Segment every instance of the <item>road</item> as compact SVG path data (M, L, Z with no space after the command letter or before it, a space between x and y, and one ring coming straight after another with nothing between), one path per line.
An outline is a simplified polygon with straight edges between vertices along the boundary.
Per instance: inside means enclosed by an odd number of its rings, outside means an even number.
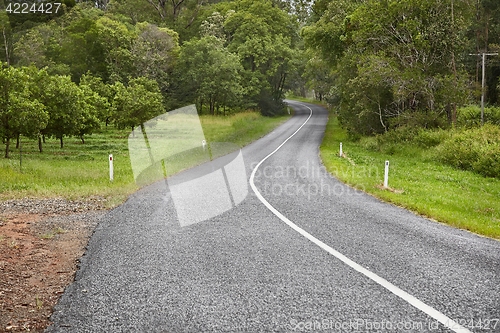
M232 193L230 210L221 206L219 214L207 220L181 226L176 211L179 207L171 190L175 185L211 172L228 163L227 159L219 161L219 165L202 165L174 176L168 183L158 182L135 193L124 204L109 212L100 223L90 241L74 283L67 288L56 307L49 332L385 332L500 332L500 242L449 227L383 202L343 184L325 172L318 155L328 115L320 106L293 102L297 115L271 133L241 150L246 174L245 183L231 182L231 172L226 170L224 178ZM235 200L234 193L246 193L243 201Z

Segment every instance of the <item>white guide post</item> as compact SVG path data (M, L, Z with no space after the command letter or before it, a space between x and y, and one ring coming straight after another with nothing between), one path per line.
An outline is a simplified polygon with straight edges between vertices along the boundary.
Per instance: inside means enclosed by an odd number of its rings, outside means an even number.
M389 166L389 161L385 161L385 165L384 180L384 188L388 188L388 182Z
M113 156L111 153L109 156L109 169L110 181L113 181L114 177L113 160Z
M340 142L339 157L343 157L343 147L342 142Z

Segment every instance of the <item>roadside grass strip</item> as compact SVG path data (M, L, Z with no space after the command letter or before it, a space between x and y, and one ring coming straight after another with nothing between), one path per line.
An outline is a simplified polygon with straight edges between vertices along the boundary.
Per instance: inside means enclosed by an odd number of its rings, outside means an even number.
M376 138L363 138L357 141L349 140L345 130L341 128L337 118L331 113L320 150L322 161L329 172L342 181L353 187L364 191L378 198L413 211L425 217L462 229L468 230L477 234L500 240L500 179L484 177L476 173L457 169L436 161L434 148L425 149L408 143L395 144L385 152L377 151L371 147L376 143ZM388 188L382 186L384 178L384 164L386 160L390 161ZM344 158L339 157L340 141L343 145Z

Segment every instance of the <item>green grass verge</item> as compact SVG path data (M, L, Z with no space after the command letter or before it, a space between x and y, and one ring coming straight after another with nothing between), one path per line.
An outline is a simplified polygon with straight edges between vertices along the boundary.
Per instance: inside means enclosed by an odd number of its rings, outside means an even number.
M500 239L500 180L495 178L486 178L472 172L459 170L435 161L427 150L411 145L402 143L388 153L383 153L370 148L369 140L353 142L348 140L346 133L339 124L337 118L331 114L320 150L322 160L328 170L339 179L352 186L365 191L379 198L441 222L485 236ZM383 189L384 165L386 160L390 161L389 190ZM339 158L339 145L341 141L346 158Z
M110 208L122 202L139 187L135 182L129 157L128 144L129 130L120 130L109 126L86 138L85 145L76 138L65 138L64 148L60 149L58 140L48 139L44 145L43 153L38 152L37 141L22 137L22 164L20 169L20 157L19 150L12 150L10 159L0 158L0 200L26 197L45 198L62 197L71 200L83 199L93 196L105 197ZM226 117L218 116L200 116L202 126L207 142L229 142L242 147L263 136L288 119L289 115L273 118L264 117L256 112L243 112ZM178 170L169 170L168 174L172 174L200 162L188 159L180 164ZM108 154L114 154L114 181L110 183Z

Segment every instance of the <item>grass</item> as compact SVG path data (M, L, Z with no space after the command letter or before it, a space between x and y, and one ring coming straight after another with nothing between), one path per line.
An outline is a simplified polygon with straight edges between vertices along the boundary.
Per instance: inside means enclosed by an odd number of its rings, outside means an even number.
M66 138L63 150L59 146L59 142L54 139L47 139L43 153L38 152L36 140L22 138L22 163L21 167L19 150L12 150L10 159L0 158L0 200L5 200L24 197L47 198L62 197L71 200L79 200L94 196L105 197L109 207L117 206L140 187L135 181L129 155L128 142L130 130L119 130L109 125L88 137L83 145L78 138ZM200 116L201 123L207 142L229 142L234 144L233 148L241 147L263 136L285 121L289 116L270 118L264 117L256 112L244 112L225 117L219 116ZM169 175L200 162L183 156L184 161L168 170ZM114 181L109 180L108 154L114 154Z
M56 228L55 228L50 232L40 235L41 240L42 239L46 239L46 240L54 238L55 236L59 234L63 234L67 231L59 227L58 227Z
M500 180L496 178L487 178L472 172L459 170L435 161L431 150L420 148L414 145L402 143L382 152L372 148L376 145L376 138L365 138L355 142L348 140L346 133L340 126L336 117L330 116L323 142L320 149L322 159L327 169L338 178L350 185L363 190L381 199L411 210L419 214L456 227L489 237L500 239ZM384 162L390 160L389 175L389 189L384 189L382 185L384 176ZM339 145L341 141L346 158L339 158Z

